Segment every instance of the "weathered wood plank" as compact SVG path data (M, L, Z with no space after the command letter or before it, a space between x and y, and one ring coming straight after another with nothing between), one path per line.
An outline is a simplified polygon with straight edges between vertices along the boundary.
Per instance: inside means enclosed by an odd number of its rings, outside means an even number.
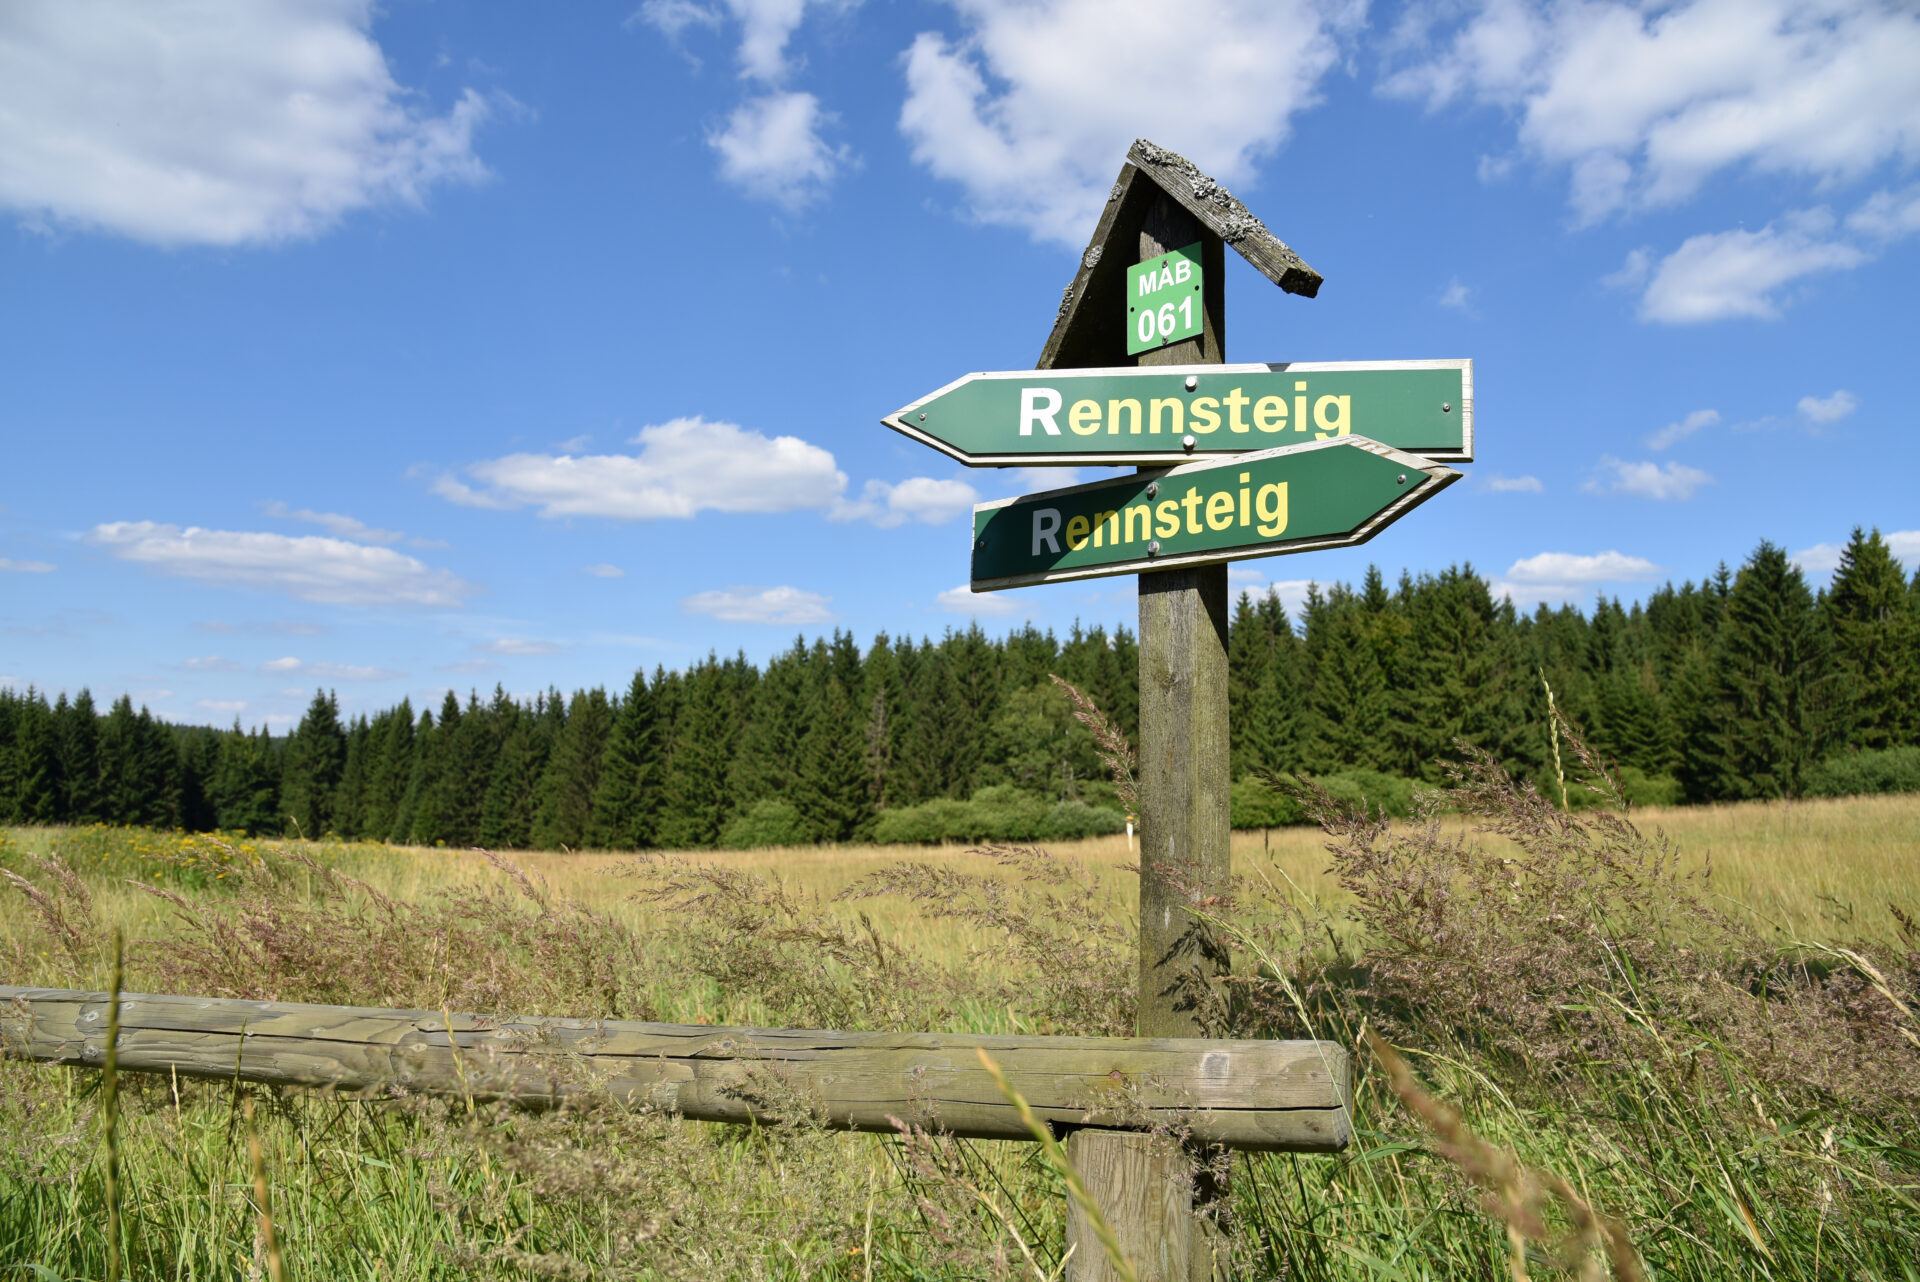
M544 1105L590 1089L669 1109L696 1120L744 1122L778 1113L769 1096L807 1101L830 1126L890 1132L893 1116L976 1138L1031 1138L973 1054L985 1047L1042 1117L1059 1125L1133 1129L1157 1123L1189 1126L1198 1141L1262 1150L1336 1151L1348 1143L1348 1057L1337 1044L1297 1041L1066 1038L732 1028L550 1018L491 1019L467 1014L438 1013L124 993L120 1003L119 1069L230 1078L283 1085L361 1092L394 1089ZM97 1066L105 1060L106 993L0 986L0 1043L7 1055L73 1066Z

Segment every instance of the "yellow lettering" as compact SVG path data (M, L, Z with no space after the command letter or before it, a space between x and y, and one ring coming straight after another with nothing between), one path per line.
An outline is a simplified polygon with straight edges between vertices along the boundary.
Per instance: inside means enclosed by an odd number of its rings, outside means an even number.
M1177 398L1155 398L1150 403L1150 434L1157 434L1161 433L1162 409L1171 409L1169 433L1176 435L1182 434L1184 430L1185 409L1184 402Z
M1263 484L1258 490L1255 501L1255 511L1263 523L1255 528L1262 536L1272 537L1283 533L1288 523L1288 482Z
M1199 434L1210 434L1219 428L1221 420L1217 410L1219 402L1213 397L1201 397L1194 400L1191 407L1192 420L1189 426L1193 432Z
M1182 497L1180 502L1186 513L1187 531L1192 534L1199 534L1203 532L1199 517L1199 511L1202 498L1197 489L1189 489Z
M1069 414L1069 427L1074 433L1085 436L1097 433L1100 425L1100 407L1096 402L1084 399L1074 402Z
M1328 435L1346 436L1350 434L1350 395L1329 396L1321 396L1314 407L1315 423L1318 430L1316 439L1327 439ZM1333 407L1335 413L1329 418L1329 407Z
M1158 531L1161 537L1170 537L1180 532L1180 520L1179 507L1176 501L1169 499L1160 502L1155 509Z
M1153 523L1151 505L1143 503L1125 508L1124 526L1125 542L1149 539L1152 534ZM1135 533L1136 517L1138 517L1139 534Z
M1242 415L1242 410L1250 401L1241 388L1236 387L1223 399L1223 403L1230 411L1230 428L1232 432L1244 434L1250 430Z
M1142 429L1141 419L1142 409L1139 401L1131 399L1113 399L1108 401L1108 434L1119 434L1120 414L1123 409L1131 412L1129 434L1140 434Z
M1088 519L1083 515L1076 515L1069 519L1066 528L1066 540L1071 551L1080 551L1086 547L1090 530Z
M1206 519L1208 527L1216 531L1226 530L1232 526L1234 515L1234 496L1229 492L1219 492L1208 497L1206 505Z
M1254 413L1254 425L1263 432L1277 432L1285 429L1288 410L1285 400L1277 396L1261 397L1255 406Z
M1121 541L1119 515L1117 511L1096 512L1094 519L1093 546L1098 548L1103 546L1103 536L1106 545L1118 546Z
M1250 473L1243 472L1238 476L1243 487L1239 492L1239 514L1238 523L1243 526L1249 525L1249 490L1244 488L1250 480Z

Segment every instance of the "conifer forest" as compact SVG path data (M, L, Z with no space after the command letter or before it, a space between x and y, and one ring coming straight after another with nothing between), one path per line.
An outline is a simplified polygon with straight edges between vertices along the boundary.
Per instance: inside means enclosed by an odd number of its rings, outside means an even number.
M878 635L864 649L846 632L794 643L763 666L715 654L683 671L636 671L625 685L515 699L500 689L343 719L335 693L320 690L291 734L167 724L122 696L102 712L89 693L0 690L0 824L118 824L497 848L690 848L827 841L1069 837L1118 830L1125 818L1093 741L1052 675L1074 685L1135 738L1138 660L1131 632L1076 628L1063 640L1028 626L995 640L977 625L932 639ZM1306 773L1396 810L1418 784L1435 784L1459 741L1479 746L1544 787L1553 770L1546 693L1617 769L1630 797L1651 804L1920 789L1920 574L1910 580L1878 534L1856 531L1829 586L1817 594L1781 548L1764 541L1738 569L1651 591L1645 601L1517 612L1473 569L1312 589L1296 619L1273 597L1241 596L1231 611L1230 655L1235 824L1248 827L1296 820L1284 798L1252 782L1264 773Z

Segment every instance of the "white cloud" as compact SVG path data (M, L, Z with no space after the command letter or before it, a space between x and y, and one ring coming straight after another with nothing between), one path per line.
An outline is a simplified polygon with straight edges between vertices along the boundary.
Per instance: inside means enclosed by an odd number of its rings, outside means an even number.
M1540 493L1544 491L1544 486L1540 479L1531 475L1511 476L1495 473L1486 476L1482 484L1484 490L1495 493Z
M1261 571L1246 565L1233 565L1229 567L1229 589L1244 589L1258 598L1277 594L1284 609L1296 620L1301 616L1312 580L1289 580L1269 581Z
M919 33L905 55L907 94L899 122L915 160L938 177L961 185L970 212L982 221L1024 228L1035 237L1078 248L1095 224L1125 150L1142 135L1185 155L1206 172L1231 185L1253 176L1255 162L1285 143L1293 114L1317 102L1317 84L1339 59L1337 36L1360 21L1364 6L1353 0L1191 0L1175 6L1152 0L951 0L963 28L957 40L936 32Z
M1858 408L1858 400L1852 393L1844 389L1839 389L1826 397L1804 396L1797 404L1799 413L1813 423L1823 425L1834 423L1853 413Z
M729 114L725 127L709 135L708 142L719 155L721 177L752 196L770 201L794 212L822 196L851 155L845 147L831 147L821 135L821 127L831 119L813 94L795 91L775 91L744 101Z
M1829 576L1838 568L1844 543L1822 543L1792 554L1790 559L1809 576ZM1895 558L1903 563L1910 572L1920 567L1920 530L1886 532L1881 535Z
M896 484L875 480L868 480L858 501L841 501L829 514L830 519L838 521L866 520L883 528L895 527L912 520L931 525L941 524L957 516L969 513L980 496L972 486L964 481L914 477Z
M681 610L689 614L706 615L729 622L804 625L828 623L835 617L828 608L830 597L787 586L766 588L743 587L697 593L682 600Z
M456 503L492 508L538 505L542 517L598 516L624 520L687 519L704 510L737 513L772 513L832 507L843 495L847 480L828 451L792 436L770 438L729 423L692 417L644 428L633 440L642 447L638 454L585 456L516 454L472 464L464 470L486 488L477 490L452 477L441 477L433 490Z
M1647 446L1656 451L1662 451L1708 427L1718 424L1721 420L1721 415L1717 410L1709 408L1692 411L1679 421L1669 424L1650 435L1646 440Z
M997 469L995 474L1010 493L1016 494L1065 488L1080 484L1083 478L1082 469L1074 467L1035 466Z
M268 243L318 235L352 211L387 204L417 205L437 183L480 180L486 171L471 148L473 130L489 115L486 101L469 89L445 115L430 114L394 77L370 32L372 0L18 0L0 7L0 204L18 211L32 224L105 231L160 245Z
M938 605L948 612L979 617L1005 617L1022 613L1022 607L1019 601L1002 593L974 593L968 584L937 592L935 599Z
M57 567L52 563L35 560L17 560L0 557L0 572L25 573L41 574L53 572Z
M368 543L389 544L400 541L404 536L399 532L372 527L355 518L341 514L319 512L308 509L291 509L283 501L262 501L259 506L263 514L273 518L301 521L319 525L337 537Z
M1913 185L1898 193L1883 190L1874 194L1846 220L1847 228L1857 234L1887 243L1920 232L1920 185Z
M409 605L442 608L458 607L475 588L448 571L431 567L389 548L373 547L328 537L213 530L141 521L98 524L85 536L88 542L106 548L121 559L146 565L162 573L228 586L243 586L283 593L311 602L349 606Z
M446 672L473 674L500 669L505 666L496 661L485 659L472 659L437 665L435 670Z
M202 699L197 701L197 706L212 712L224 715L229 714L237 714L245 710L248 705L245 700L224 700Z
M1438 302L1440 306L1464 312L1470 312L1471 288L1454 278L1439 297Z
M1867 251L1833 237L1834 220L1829 210L1817 209L1790 215L1755 232L1736 230L1692 236L1653 269L1638 311L1643 320L1674 324L1698 323L1732 318L1779 319L1790 299L1782 294L1786 287L1805 277L1857 267L1871 259Z
M290 656L268 661L260 665L260 671L267 674L302 675L324 680L367 681L385 680L405 677L405 673L371 666L340 664L326 661L308 662Z
M605 579L616 579L625 577L625 571L619 567L608 563L599 563L583 567L583 572L592 576Z
M1522 151L1569 172L1570 202L1581 220L1594 221L1618 210L1675 204L1691 196L1716 172L1735 167L1826 182L1856 178L1887 161L1912 163L1920 152L1920 18L1909 5L1878 0L1705 0L1655 6L1621 0L1566 0L1560 3L1482 0L1464 9L1465 20L1435 42L1431 20L1442 6L1417 7L1399 35L1402 47L1441 48L1383 81L1385 93L1424 100L1434 109L1461 98L1494 105L1515 115Z
M1620 493L1656 500L1685 500L1703 485L1713 483L1714 478L1706 472L1671 460L1663 465L1648 461L1627 461L1605 454L1598 463L1595 474L1582 485L1590 493Z
M222 673L243 671L242 665L232 660L219 656L201 656L187 659L181 666L188 671Z
M809 10L808 0L725 0L724 9L683 0L648 0L634 16L674 40L694 26L718 30L729 17L739 24L738 60L741 79L758 84L760 91L731 110L723 126L709 133L707 141L719 156L721 178L755 198L766 199L794 212L822 196L842 169L854 162L848 147L829 144L823 132L835 119L815 95L785 87L794 66L787 47ZM843 10L853 7L857 0L826 0L825 7Z
M1512 582L1535 584L1560 584L1634 581L1652 577L1660 573L1660 567L1645 559L1611 550L1591 555L1554 552L1547 552L1515 561L1503 577Z
M560 650L560 644L549 640L513 638L498 639L477 645L475 649L481 652L508 656L532 656L553 654Z

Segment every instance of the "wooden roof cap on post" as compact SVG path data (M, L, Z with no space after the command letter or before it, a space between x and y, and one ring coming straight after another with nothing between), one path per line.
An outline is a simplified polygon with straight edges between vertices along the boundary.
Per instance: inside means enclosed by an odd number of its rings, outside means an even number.
M1236 196L1180 155L1140 138L1133 143L1074 279L1064 293L1057 320L1036 368L1078 368L1113 364L1111 352L1125 350L1125 271L1136 260L1133 245L1157 194L1164 193L1285 292L1314 298L1324 278L1274 235ZM1108 245L1125 240L1125 252L1106 255Z

